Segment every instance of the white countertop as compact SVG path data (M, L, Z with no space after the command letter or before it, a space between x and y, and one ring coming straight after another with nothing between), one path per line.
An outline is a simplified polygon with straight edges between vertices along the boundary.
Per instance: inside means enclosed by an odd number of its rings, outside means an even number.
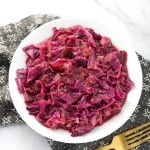
M14 125L12 126L4 127L0 128L0 144L1 150L50 150L49 146L47 142L44 137L41 136L36 133L30 128L26 125Z
M124 29L128 32L129 36L128 37L133 47L137 51L144 56L150 59L150 16L149 18L150 10L150 1L148 0L105 0L48 0L42 1L44 0L14 0L12 1L8 0L4 0L6 1L1 1L0 6L0 25L4 25L8 23L14 22L32 14L42 13L53 14L58 15L64 18L86 18L86 19L99 21L111 23L117 31L118 24L122 24L125 26L121 28ZM31 129L25 125L19 125L21 126L13 125L15 126L4 127L0 127L0 146L2 150L44 150L48 150L50 149L45 138L41 136L36 133ZM96 1L100 3L99 6Z

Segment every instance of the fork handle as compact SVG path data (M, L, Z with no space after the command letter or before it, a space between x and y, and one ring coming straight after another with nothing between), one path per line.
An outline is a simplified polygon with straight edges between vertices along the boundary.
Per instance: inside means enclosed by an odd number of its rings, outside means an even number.
M113 148L111 144L107 145L106 146L97 148L96 150L115 150L117 149Z

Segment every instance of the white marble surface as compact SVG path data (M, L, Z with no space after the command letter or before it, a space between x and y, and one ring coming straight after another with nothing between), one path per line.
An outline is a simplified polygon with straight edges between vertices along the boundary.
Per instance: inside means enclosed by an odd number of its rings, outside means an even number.
M149 59L150 59L150 1L148 0L95 0L95 2L97 2L102 9L104 9L113 15L118 18L118 20L122 22L127 29L130 35L129 38L131 42L131 43L136 50L137 51L144 56Z
M0 140L1 150L50 150L49 146L46 140L41 136L36 133L31 129L28 126L24 125L15 125L17 126L12 126L4 127L0 128Z
M0 25L4 25L8 23L20 20L22 18L32 14L40 13L44 13L55 14L67 18L82 18L91 20L95 20L100 22L104 22L107 24L111 24L115 30L119 32L122 30L126 30L129 39L132 45L135 49L137 51L145 57L150 59L150 0L44 0L46 1L41 0L35 1L37 0L12 0L14 1L6 0L0 0ZM45 138L39 135L25 125L21 126L12 126L4 128L0 128L0 149L5 150L42 150L48 150L50 149Z

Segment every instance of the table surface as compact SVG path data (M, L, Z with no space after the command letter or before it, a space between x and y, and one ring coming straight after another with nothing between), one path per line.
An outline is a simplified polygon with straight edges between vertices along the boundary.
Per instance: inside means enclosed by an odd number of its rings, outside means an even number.
M149 18L150 10L150 1L146 0L125 0L127 1L119 0L71 0L73 1L67 0L44 0L46 1L40 0L36 1L36 0L17 0L9 1L11 0L1 1L0 10L0 25L4 25L13 22L18 21L23 18L32 14L54 14L59 16L63 18L82 18L92 20L107 22L113 26L117 29L118 23L124 29L128 32L128 37L133 47L136 50L146 58L150 59L150 27L149 29L150 23L150 16ZM36 133L31 129L25 125L18 126L14 125L7 127L0 127L0 144L2 150L36 150L50 150L49 146L45 138L41 136Z

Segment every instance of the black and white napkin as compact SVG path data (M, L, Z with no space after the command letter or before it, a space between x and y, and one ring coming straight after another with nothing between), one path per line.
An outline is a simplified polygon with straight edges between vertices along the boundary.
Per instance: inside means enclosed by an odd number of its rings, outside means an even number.
M22 123L24 123L16 111L12 103L11 98L9 93L8 80L8 73L11 60L15 51L17 47L24 38L32 31L41 25L45 23L59 18L59 17L52 15L43 15L39 14L37 15L33 15L23 19L18 22L9 24L5 26L0 27L0 125L2 126L6 126L13 123L14 125L18 125ZM113 136L117 134L139 125L145 122L146 122L150 121L150 61L149 61L145 59L141 56L137 54L140 61L143 73L143 89L139 104L137 106L134 112L130 118L122 127L112 134L100 140L88 143L80 144L70 144L58 142L48 139L46 140L49 142L50 146L53 150L93 150L98 147L107 144L111 142ZM150 150L150 142L146 142L146 143L136 148L133 149L135 150ZM134 96L133 99L134 101ZM63 134L62 137L63 139Z

